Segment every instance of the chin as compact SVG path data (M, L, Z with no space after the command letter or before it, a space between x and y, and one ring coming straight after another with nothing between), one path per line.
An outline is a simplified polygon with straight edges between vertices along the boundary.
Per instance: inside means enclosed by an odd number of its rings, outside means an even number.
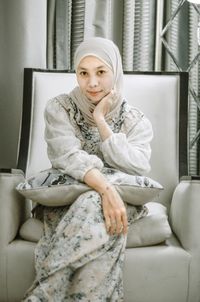
M87 99L88 98L90 102L94 104L98 104L101 100L103 97L99 98L101 99L97 98L99 99L91 98L91 96L89 97L88 95Z
M93 97L90 95L86 95L88 99L89 100L95 105L97 105L107 94L108 93L105 93L101 94L99 96Z

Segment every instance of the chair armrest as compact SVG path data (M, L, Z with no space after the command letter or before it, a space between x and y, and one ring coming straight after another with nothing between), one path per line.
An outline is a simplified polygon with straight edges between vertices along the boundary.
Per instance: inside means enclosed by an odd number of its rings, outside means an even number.
M186 250L199 253L200 247L200 238L199 234L200 226L200 178L196 177L192 177L188 176L190 177L183 178L177 186L175 190L173 195L172 202L170 210L170 217L172 229L175 234L176 234L182 245Z
M20 223L22 222L25 217L26 209L26 203L24 197L19 194L16 189L15 189L18 183L24 181L24 175L22 171L17 169L0 169L0 248L4 247L14 239L18 231Z

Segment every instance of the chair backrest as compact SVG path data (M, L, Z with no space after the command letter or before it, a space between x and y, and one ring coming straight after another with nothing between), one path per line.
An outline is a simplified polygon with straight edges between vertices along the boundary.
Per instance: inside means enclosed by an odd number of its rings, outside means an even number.
M160 197L160 202L166 204L170 202L173 191L179 180L180 176L188 174L187 153L187 126L188 74L184 72L132 72L124 74L124 94L130 104L142 110L152 123L154 132L154 138L152 142L152 152L151 165L152 169L148 176L158 181L164 186L164 190ZM47 156L46 148L46 144L44 140L44 122L43 113L47 100L59 94L69 92L77 83L74 73L63 71L55 71L32 69L27 68L24 74L24 95L21 136L18 160L18 167L25 171L26 178L51 166Z

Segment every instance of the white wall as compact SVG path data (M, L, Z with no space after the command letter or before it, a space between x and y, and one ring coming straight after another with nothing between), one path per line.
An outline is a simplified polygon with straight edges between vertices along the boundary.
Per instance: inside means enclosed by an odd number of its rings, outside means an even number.
M23 86L23 71L24 67L31 67L46 68L46 11L47 7L46 0L0 0L0 168L5 167L15 167L17 158L18 142L19 135L22 104Z

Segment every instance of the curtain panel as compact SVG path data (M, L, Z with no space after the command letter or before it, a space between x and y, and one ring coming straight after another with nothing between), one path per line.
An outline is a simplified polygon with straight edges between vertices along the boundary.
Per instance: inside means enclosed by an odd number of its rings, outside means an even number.
M188 71L190 79L189 100L189 117L188 115L189 127L188 131L189 139L188 151L189 153L189 168L190 174L199 174L199 139L200 135L199 126L199 112L200 104L199 100L200 80L199 55L199 48L196 35L200 12L198 6L187 2L187 0L122 0L118 1L114 0L48 0L48 41L47 46L48 68L64 69L73 70L73 56L76 48L83 39L92 36L98 36L112 39L118 46L121 52L124 71L140 70L144 71L163 70L174 71L179 70Z
M118 46L121 52L122 56L124 70L154 70L155 58L156 0L146 0L142 1L136 0L126 0L122 1L110 0L78 0L74 1L70 0L48 0L48 45L47 49L48 63L48 68L56 68L73 69L73 58L74 52L79 43L86 37L95 36L105 37L113 40Z

